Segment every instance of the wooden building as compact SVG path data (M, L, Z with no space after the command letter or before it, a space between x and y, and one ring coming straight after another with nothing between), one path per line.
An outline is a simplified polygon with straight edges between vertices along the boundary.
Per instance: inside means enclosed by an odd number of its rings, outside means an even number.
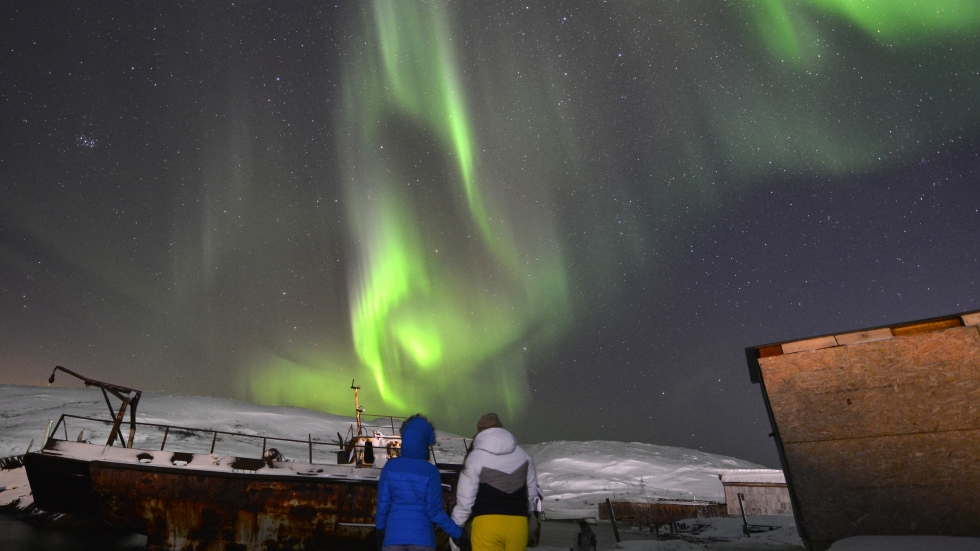
M808 548L818 551L828 548L836 540L857 535L935 535L980 537L980 312L952 316L746 348L751 379L760 385L771 423L801 537Z
M767 469L737 469L719 471L718 475L723 485L726 501L727 515L733 517L741 516L743 508L745 515L792 515L793 511L788 489L783 472L779 470ZM738 494L742 494L742 504L739 503Z

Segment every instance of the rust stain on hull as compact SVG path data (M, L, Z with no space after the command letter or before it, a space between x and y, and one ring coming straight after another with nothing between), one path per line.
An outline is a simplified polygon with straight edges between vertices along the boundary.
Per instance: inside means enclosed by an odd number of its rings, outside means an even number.
M237 473L191 472L160 468L128 466L95 462L89 466L93 499L105 522L149 536L147 549L190 551L274 551L298 549L363 550L375 549L374 511L376 507L377 489L376 481L361 481L350 479L267 476ZM456 477L443 472L444 481L452 488L443 492L448 508L452 507ZM437 529L438 549L448 549L448 536Z
M106 521L148 535L148 547L182 551L314 549L367 549L373 545L376 486L370 483L323 479L302 480L261 478L242 474L187 473L162 470L130 469L96 463L91 466L92 491Z
M36 503L47 511L84 515L116 527L148 535L147 550L204 551L277 551L289 549L372 550L376 548L374 527L378 479L346 475L311 476L219 471L77 459L37 453L24 457ZM451 512L459 472L444 469L441 473L446 508ZM449 536L437 529L437 548L449 549Z

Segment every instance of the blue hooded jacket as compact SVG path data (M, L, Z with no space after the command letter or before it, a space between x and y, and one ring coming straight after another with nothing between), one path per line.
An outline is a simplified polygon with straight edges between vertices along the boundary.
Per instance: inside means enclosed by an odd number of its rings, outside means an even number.
M462 529L452 521L445 511L440 477L437 468L427 461L428 449L435 441L435 435L429 422L423 418L413 418L406 423L402 432L401 456L386 461L379 480L376 514L376 528L385 530L383 545L411 545L435 547L436 543L433 522L455 539L461 537Z

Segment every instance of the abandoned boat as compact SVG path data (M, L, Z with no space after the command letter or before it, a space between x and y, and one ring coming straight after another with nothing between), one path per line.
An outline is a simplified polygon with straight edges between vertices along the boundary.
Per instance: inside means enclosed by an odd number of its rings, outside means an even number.
M58 369L102 391L111 415L111 421L63 414L46 435L41 450L24 455L24 463L36 506L46 511L88 517L120 529L147 535L147 550L244 550L327 549L336 550L375 549L374 515L378 481L383 463L400 452L400 439L395 430L395 417L387 416L362 422L363 412L353 383L356 423L335 442L281 438L138 422L135 415L142 391L90 379L59 366L51 373L50 383ZM222 438L251 439L262 444L260 457L243 457L214 455L215 444ZM86 441L83 430L75 441L68 438L67 420L80 427L79 422L112 424L105 445ZM193 434L210 436L210 453L185 451L167 448L167 436ZM437 464L442 478L444 499L451 510L461 465ZM306 457L289 461L274 446L306 450ZM122 434L126 409L130 413L128 437ZM448 548L448 536L438 531L440 548ZM122 402L114 409L109 394ZM134 439L143 442L134 448Z

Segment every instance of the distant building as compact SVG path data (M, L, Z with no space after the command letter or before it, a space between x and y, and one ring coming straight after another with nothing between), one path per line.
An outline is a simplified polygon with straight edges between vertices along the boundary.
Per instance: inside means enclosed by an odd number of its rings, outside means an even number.
M792 515L793 511L790 497L784 475L781 470L764 469L741 469L737 470L721 470L718 474L724 488L728 516L741 516L738 494L742 494L742 506L746 515Z

